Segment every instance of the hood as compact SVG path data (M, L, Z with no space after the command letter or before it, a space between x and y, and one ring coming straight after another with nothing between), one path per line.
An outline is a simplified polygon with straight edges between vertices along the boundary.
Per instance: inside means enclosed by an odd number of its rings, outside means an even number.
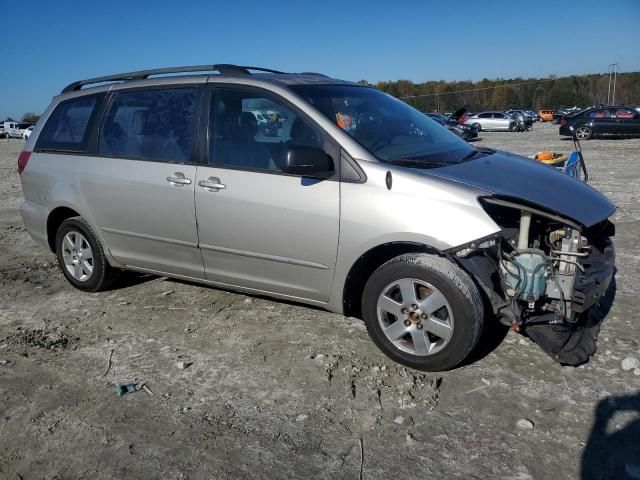
M449 118L453 119L454 120L459 120L467 111L468 110L464 107L462 107L454 112Z
M560 173L554 168L524 157L500 151L459 164L423 171L427 174L467 184L486 191L496 196L518 203L527 203L531 205L574 221L586 227L590 227L610 217L615 211L616 207L602 194L588 185L566 175Z

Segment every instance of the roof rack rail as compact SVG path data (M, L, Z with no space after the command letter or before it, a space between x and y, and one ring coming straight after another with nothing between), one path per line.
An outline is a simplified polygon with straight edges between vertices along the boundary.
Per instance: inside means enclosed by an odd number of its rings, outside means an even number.
M301 75L318 76L327 78L331 78L329 76L321 73L313 72L301 72Z
M279 71L265 68L248 66L241 66L229 64L216 64L214 65L201 65L154 69L137 71L87 79L74 82L65 87L61 92L64 93L81 90L83 86L100 83L145 79L155 75L195 72L203 72L216 71L223 75L251 75L250 70L278 74L286 73Z

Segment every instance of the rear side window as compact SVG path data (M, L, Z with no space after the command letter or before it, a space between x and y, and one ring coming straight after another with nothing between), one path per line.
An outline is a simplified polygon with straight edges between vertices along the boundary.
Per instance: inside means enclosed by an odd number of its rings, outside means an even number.
M195 88L175 88L171 89L156 89L116 93L108 109L99 134L99 154L127 158L181 163L190 161L192 148L194 144L194 127L195 113L199 90Z
M89 95L61 102L52 113L45 124L37 142L36 149L82 152L86 151L90 130L89 126L99 99L99 95Z
M621 109L616 109L613 116L620 119L632 119L636 118L637 113L633 110L627 108L623 108Z

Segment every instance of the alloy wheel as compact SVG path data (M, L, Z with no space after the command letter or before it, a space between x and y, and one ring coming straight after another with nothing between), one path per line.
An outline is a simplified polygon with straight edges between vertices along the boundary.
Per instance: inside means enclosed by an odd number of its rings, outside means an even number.
M377 303L377 318L384 335L400 350L418 356L430 356L442 350L449 342L452 337L454 325L454 317L449 303L443 294L431 284L417 279L404 278L390 283L382 290Z
M578 127L576 130L576 136L580 139L586 139L590 137L590 129L586 127Z
M82 282L89 280L93 272L94 263L93 252L90 245L87 240L80 232L72 230L64 236L62 244L62 254L65 266L70 275L75 279Z

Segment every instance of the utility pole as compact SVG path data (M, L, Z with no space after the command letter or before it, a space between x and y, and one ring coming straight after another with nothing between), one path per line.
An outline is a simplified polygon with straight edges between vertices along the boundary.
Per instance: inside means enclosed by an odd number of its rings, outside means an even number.
M610 105L615 104L615 92L616 88L617 74L619 71L619 63L613 63L608 65L609 80L607 100L607 104ZM613 95L611 96L611 92L612 76L613 78Z

